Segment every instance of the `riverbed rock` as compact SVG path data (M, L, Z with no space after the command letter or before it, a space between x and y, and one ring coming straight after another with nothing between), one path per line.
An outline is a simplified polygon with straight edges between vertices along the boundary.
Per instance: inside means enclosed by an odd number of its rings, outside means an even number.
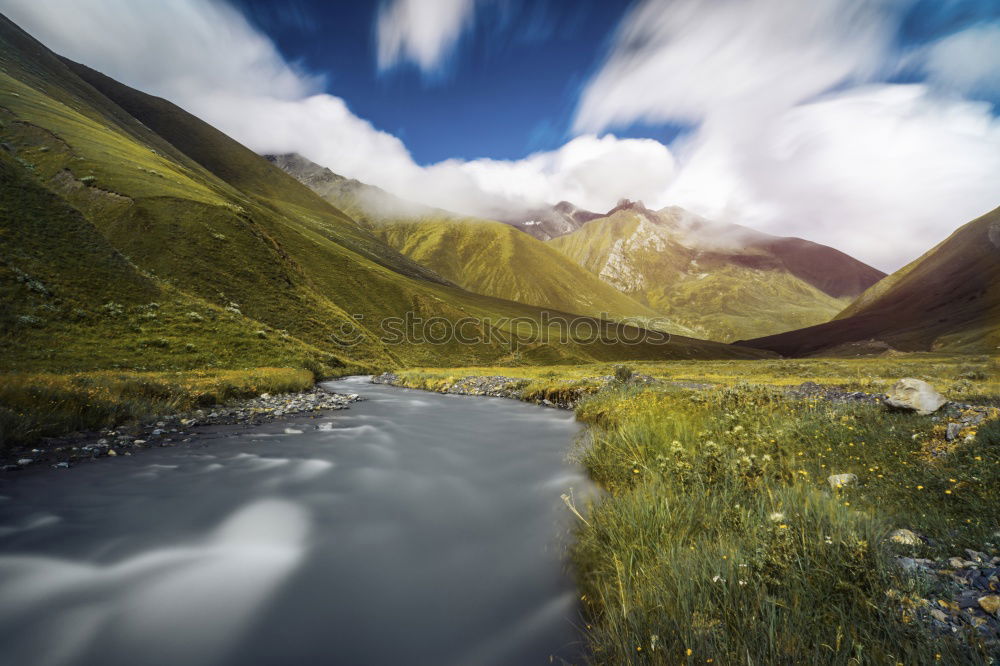
M858 478L856 474L851 473L831 474L827 480L832 490L835 490L857 484Z
M913 411L922 415L928 415L936 411L948 401L928 383L914 378L903 378L896 383L886 395L885 404L892 408Z

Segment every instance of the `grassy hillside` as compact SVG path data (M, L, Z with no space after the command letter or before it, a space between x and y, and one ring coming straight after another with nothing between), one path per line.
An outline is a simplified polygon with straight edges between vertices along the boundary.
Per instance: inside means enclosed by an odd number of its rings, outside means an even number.
M529 304L589 315L645 320L657 317L657 313L626 296L540 241L506 224L486 220L426 219L386 224L374 231L377 235L415 261L433 269L438 274L468 290ZM658 328L674 333L691 334L690 330L664 322Z
M1 205L19 213L5 217L0 246L5 280L21 286L3 291L4 307L17 314L5 321L2 369L67 371L120 367L165 370L213 365L225 368L309 362L321 373L351 367L381 367L414 364L519 362L755 355L760 352L677 338L666 344L618 344L622 335L636 336L636 329L588 319L589 328L605 334L596 345L580 335L546 340L539 332L557 335L573 316L466 292L399 253L323 199L235 141L168 102L128 88L82 66L61 60L4 18L0 22L0 140L6 152ZM31 280L57 285L69 309L92 313L75 323L44 308ZM386 327L387 317L437 322L401 339ZM437 339L438 331L471 320L475 340ZM108 258L79 270L76 249L90 243ZM62 215L66 224L45 226L39 222ZM531 339L514 350L510 338Z
M648 324L657 317L656 328L681 335L694 335L692 330L674 323L608 285L544 243L510 225L490 220L463 218L445 211L405 201L379 188L345 178L298 155L266 156L271 161L334 205L347 211L391 247L450 282L476 293L552 309L619 320L628 319Z
M859 341L880 340L900 350L946 350L995 353L1000 346L1000 208L961 227L940 244L864 293L833 321L822 325L749 341L750 345L788 355L806 355Z
M638 205L626 205L604 218L590 221L577 231L548 241L553 247L626 294L694 332L697 336L726 341L792 329L829 320L846 305L847 299L826 292L810 282L803 266L789 267L793 239L778 239L728 225L714 225L710 228L690 227L679 208L653 212ZM840 280L836 280L836 292L850 288ZM878 271L856 279L875 281ZM807 243L807 249L814 253L815 244ZM781 248L781 256L775 253L775 247Z

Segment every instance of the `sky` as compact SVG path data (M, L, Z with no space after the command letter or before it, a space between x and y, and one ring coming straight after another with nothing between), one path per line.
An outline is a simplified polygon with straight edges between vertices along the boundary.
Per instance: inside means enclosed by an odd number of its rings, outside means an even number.
M655 207L678 205L709 218L826 243L888 272L910 262L964 223L1000 205L1000 6L996 0L471 0L0 0L1 11L53 50L135 87L171 100L259 152L298 152L338 173L382 187L405 198L475 216L507 218L536 206L567 200L590 210L605 211L625 196Z

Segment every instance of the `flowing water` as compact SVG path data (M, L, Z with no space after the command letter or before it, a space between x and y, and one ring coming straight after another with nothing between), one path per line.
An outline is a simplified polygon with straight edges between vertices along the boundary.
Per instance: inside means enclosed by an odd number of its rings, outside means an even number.
M157 449L64 470L26 471L0 480L0 664L134 666L382 664L540 664L580 657L579 610L564 556L573 518L559 497L572 488L578 498L593 491L579 468L565 460L579 427L568 413L505 400L442 395L368 384L362 377L326 384L330 390L359 393L369 400L323 417L242 429L218 430L181 447Z

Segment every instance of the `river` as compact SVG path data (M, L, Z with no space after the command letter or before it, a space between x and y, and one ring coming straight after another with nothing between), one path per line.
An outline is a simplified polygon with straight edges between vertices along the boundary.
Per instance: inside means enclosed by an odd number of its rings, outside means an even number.
M249 428L208 429L188 444L57 470L29 470L0 479L0 664L85 666L456 664L541 664L580 661L581 645L579 605L565 557L574 518L559 497L571 489L578 498L594 492L580 468L566 459L580 428L570 413L506 400L444 395L369 384L364 377L325 383L331 391L359 393L367 399L344 411Z

